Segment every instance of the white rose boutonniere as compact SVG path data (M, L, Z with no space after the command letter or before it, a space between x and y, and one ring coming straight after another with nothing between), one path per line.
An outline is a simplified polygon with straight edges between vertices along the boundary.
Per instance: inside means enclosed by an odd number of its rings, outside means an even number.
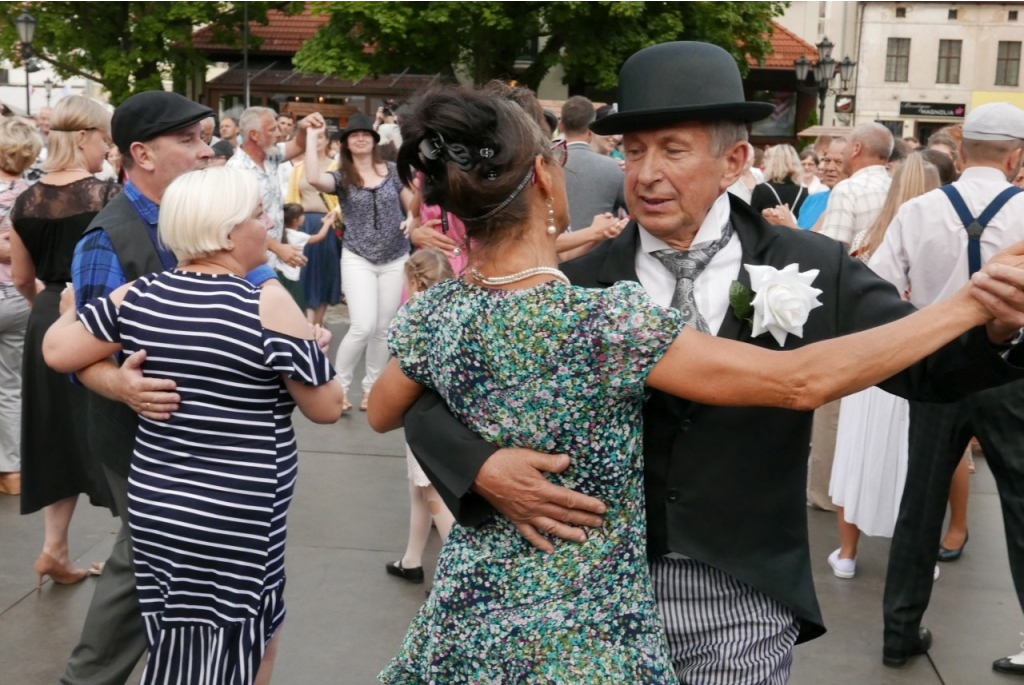
M811 285L820 272L816 268L801 273L797 264L789 264L781 270L766 265L744 265L751 278L751 290L756 294L752 301L752 335L756 337L766 332L770 333L781 347L790 333L802 338L803 328L811 310L822 305L817 297L823 292Z

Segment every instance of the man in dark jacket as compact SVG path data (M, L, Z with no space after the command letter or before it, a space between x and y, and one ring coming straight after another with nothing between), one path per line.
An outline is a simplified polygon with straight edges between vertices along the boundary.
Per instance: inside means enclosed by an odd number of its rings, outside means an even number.
M789 349L884 324L914 311L893 287L846 254L842 245L822 236L771 225L725 192L742 171L747 153L745 124L771 114L771 106L745 102L739 74L731 55L713 45L681 42L648 47L628 60L620 73L619 111L592 126L599 134L624 134L626 201L634 219L619 236L563 268L575 285L604 288L622 280L639 281L654 301L683 310L687 323L707 332L772 349ZM651 571L676 673L685 684L787 682L794 644L820 636L825 631L813 587L808 549L805 490L812 413L772 408L720 408L693 403L654 391L644 407L645 479ZM581 541L576 525L599 526L603 506L594 499L556 487L541 473L565 470L569 458L520 450L497 450L454 420L436 395L425 395L405 418L408 443L462 525L476 525L498 510L539 548L551 546L542 533ZM1005 305L999 308L1007 321L973 331L880 386L888 391L909 398L948 402L978 388L1022 377L1000 354L1024 319ZM817 270L812 284L821 291L820 306L762 336L753 333L762 322L748 312L752 285L747 266Z

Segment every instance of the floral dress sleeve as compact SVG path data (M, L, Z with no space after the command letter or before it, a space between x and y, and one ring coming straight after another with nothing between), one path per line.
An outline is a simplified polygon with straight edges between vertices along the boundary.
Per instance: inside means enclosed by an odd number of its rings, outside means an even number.
M264 353L264 362L267 366L293 380L312 386L320 386L331 380L337 374L325 355L314 340L299 339L285 334L264 329L262 338Z
M437 290L435 288L419 295L408 302L401 308L392 323L389 333L388 345L391 355L396 358L403 373L410 379L419 384L432 387L428 365L429 335L426 324L430 320L431 302L435 300L432 290Z
M600 329L597 333L600 348L598 361L605 370L602 374L611 388L623 396L644 397L647 376L681 332L684 325L682 316L678 310L661 307L651 300L640 284L633 282L621 282L601 292Z

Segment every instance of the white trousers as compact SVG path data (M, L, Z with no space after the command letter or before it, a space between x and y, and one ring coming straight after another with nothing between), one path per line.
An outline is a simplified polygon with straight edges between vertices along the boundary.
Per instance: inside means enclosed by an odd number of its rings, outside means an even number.
M23 297L16 296L0 299L0 472L20 471L21 392L22 380L22 361L26 327L30 309Z
M342 286L346 298L350 320L350 328L341 342L337 353L335 365L339 380L347 394L352 381L355 367L365 349L366 353L366 370L362 383L363 394L368 393L388 361L387 336L389 327L400 305L404 282L404 266L407 256L385 264L374 264L350 251L343 249L341 259Z

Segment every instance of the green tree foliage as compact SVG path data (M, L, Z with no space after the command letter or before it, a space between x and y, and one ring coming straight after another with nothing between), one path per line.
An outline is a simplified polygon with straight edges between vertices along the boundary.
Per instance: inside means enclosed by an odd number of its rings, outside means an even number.
M409 69L419 73L466 74L478 83L515 74L521 83L535 89L553 66L560 63L566 72L566 82L611 89L616 83L618 70L627 57L641 48L670 40L700 40L715 43L731 51L745 74L747 53L760 62L770 49L771 19L782 14L788 2L507 2L483 0L475 2L379 2L354 0L347 2L313 2L313 11L328 15L329 21L300 51L294 61L298 69L356 79L363 76L396 73ZM531 41L539 38L539 50L530 64L516 59L529 52Z
M84 75L100 83L110 94L112 103L117 104L135 92L160 88L164 75L174 82L176 90L182 90L186 79L195 69L205 69L206 62L192 47L192 32L200 26L210 25L218 42L230 45L241 44L243 3L183 1L175 2L73 2L47 1L43 2L0 2L0 55L19 63L21 58L14 18L26 10L38 21L33 42L34 53L44 61L51 62L60 76ZM250 19L265 23L267 10L289 8L295 3L277 2L248 2Z

